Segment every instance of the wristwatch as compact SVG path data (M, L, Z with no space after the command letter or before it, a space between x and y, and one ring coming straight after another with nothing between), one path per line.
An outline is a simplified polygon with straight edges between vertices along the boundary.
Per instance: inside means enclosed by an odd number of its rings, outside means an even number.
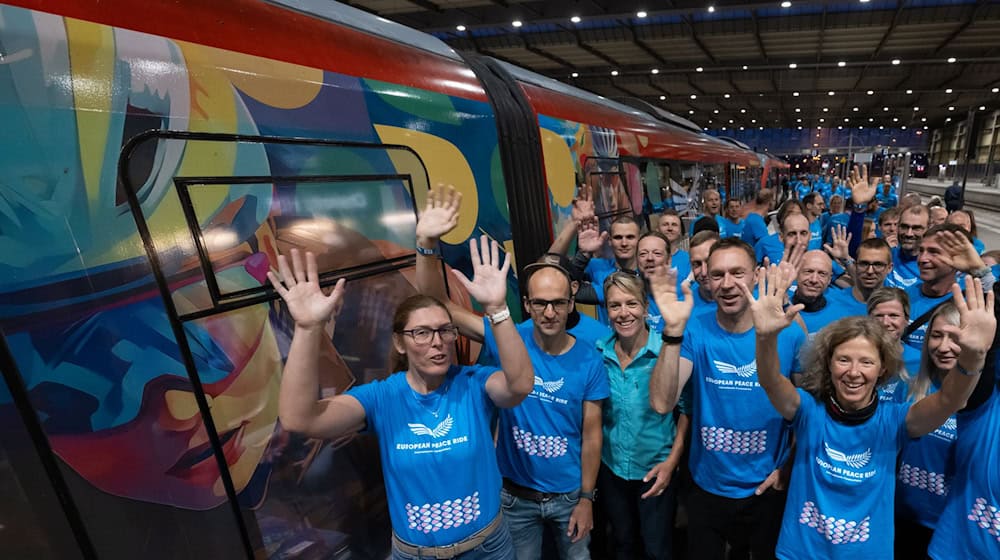
M597 491L595 487L595 489L588 492L581 490L579 492L579 498L583 499L587 499L593 502L596 500Z
M504 309L496 313L486 315L491 325L495 325L509 319L511 315L509 307L505 307Z

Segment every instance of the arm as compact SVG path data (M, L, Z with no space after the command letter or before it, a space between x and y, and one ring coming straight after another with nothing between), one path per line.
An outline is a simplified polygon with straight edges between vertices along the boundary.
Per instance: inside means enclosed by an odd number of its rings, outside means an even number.
M591 187L586 184L581 184L578 190L576 198L572 201L571 220L565 224L559 234L548 249L549 253L566 254L572 241L577 235L578 228L592 223L596 225L597 221L594 202L591 195Z
M690 427L690 417L685 414L679 414L677 418L675 436L670 453L664 461L657 465L644 476L643 483L653 479L657 480L640 498L644 499L661 495L670 483L673 475L679 467L682 458L686 448L686 437Z
M781 374L777 340L780 332L790 324L804 305L798 304L785 310L783 306L788 289L794 277L794 267L787 267L783 265L757 270L758 298L755 300L749 288L745 284L740 285L751 304L751 309L756 336L756 347L758 382L766 392L771 403L781 416L790 421L795 415L801 403L799 394L790 380Z
M598 401L583 401L583 425L581 463L581 491L590 492L594 490L601 459L601 451L603 434L602 421L602 403ZM593 529L593 503L589 499L581 498L571 514L568 526L567 536L572 537L572 542L576 542L584 538Z
M853 203L848 224L848 231L852 240L850 244L850 257L856 257L858 247L862 241L862 234L867 205L875 196L877 191L878 177L869 180L867 164L863 164L860 173L856 164L847 181L848 187L851 191L851 196ZM854 208L865 206L858 212Z
M953 414L963 407L976 386L982 371L987 353L992 343L996 328L996 319L994 315L994 293L983 294L981 281L967 276L965 298L956 284L952 285L952 295L960 316L960 326L946 325L942 327L959 345L958 367L950 372L943 381L941 390L923 399L910 407L906 417L906 427L910 437L919 437L928 433L940 426ZM964 376L958 368L970 373Z
M334 320L342 306L345 281L341 279L329 295L324 294L319 284L315 254L307 251L305 267L298 250L292 249L292 268L283 254L278 257L278 274L269 270L268 278L285 303L295 323L295 330L280 383L278 409L280 421L285 429L321 439L328 439L363 429L366 419L364 409L355 397L340 395L320 400L316 399L320 392L318 375L320 342L328 336L324 328L327 323Z
M677 402L681 389L690 377L693 366L690 360L680 358L680 344L669 344L663 343L649 382L650 405L658 414L665 414L672 411ZM694 299L689 283L681 283L684 300L678 301L676 290L676 273L660 266L649 275L650 290L664 320L663 335L673 337L682 337L694 305Z

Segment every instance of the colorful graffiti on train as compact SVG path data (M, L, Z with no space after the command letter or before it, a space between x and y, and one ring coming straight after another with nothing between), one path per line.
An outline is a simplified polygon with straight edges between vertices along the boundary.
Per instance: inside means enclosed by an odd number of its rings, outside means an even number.
M306 138L409 146L419 154L427 178L412 181L417 206L429 183L452 183L465 193L462 223L445 241L448 262L463 269L464 241L482 231L509 245L511 234L493 116L487 103L346 76L18 8L0 7L0 29L7 55L0 67L0 117L7 139L0 153L0 247L0 324L53 450L67 466L108 496L203 511L221 506L227 498L169 315L204 311L212 306L174 177L401 175L392 150L345 150L254 142L221 142L197 145L180 140L151 141L136 150L128 182L118 179L118 160L124 142L145 129ZM300 525L321 532L331 547L353 534L383 534L388 530L374 448L363 439L350 442L309 442L281 430L275 415L280 370L293 325L272 301L184 321L186 343L209 403L232 480L243 506L253 509L269 553L276 554ZM412 254L414 204L404 180L331 181L309 184L265 182L191 190L191 205L212 256L211 273L224 293L259 288L276 252L294 246L317 249L326 271ZM328 351L325 390L336 391L385 375L389 323L395 303L413 291L409 268L356 281ZM124 189L133 188L172 296L163 301Z

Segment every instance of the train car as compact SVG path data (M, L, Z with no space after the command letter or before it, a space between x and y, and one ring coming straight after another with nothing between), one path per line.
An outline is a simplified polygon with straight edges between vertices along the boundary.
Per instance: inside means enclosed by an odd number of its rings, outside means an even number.
M644 217L667 204L691 206L703 185L724 185L730 194L755 190L765 166L756 154L709 137L673 116L615 103L495 60L457 53L433 37L327 0L154 0L138 6L126 0L13 0L0 4L0 117L2 121L0 235L0 366L0 434L0 558L386 558L390 529L376 447L368 435L318 442L283 430L277 420L277 389L293 326L265 277L277 254L296 246L317 252L324 283L349 278L347 305L324 353L323 394L333 394L387 375L392 310L413 291L415 213L432 185L454 184L464 195L460 225L443 240L444 265L470 272L466 241L481 234L497 239L522 266L542 253L567 218L576 185L585 180L597 190L603 220L628 212ZM521 309L512 274L509 307ZM452 285L451 298L471 306L463 291ZM474 360L475 344L464 343L462 359Z

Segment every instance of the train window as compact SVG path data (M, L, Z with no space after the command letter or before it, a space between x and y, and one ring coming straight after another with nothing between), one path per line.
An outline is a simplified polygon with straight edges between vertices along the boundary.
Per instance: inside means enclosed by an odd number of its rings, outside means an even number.
M606 229L615 218L626 215L641 213L641 186L637 193L640 206L638 213L634 210L632 194L626 186L628 184L621 161L617 158L597 158L586 158L584 168L587 184L591 187L595 203L595 211L601 222L602 229Z

